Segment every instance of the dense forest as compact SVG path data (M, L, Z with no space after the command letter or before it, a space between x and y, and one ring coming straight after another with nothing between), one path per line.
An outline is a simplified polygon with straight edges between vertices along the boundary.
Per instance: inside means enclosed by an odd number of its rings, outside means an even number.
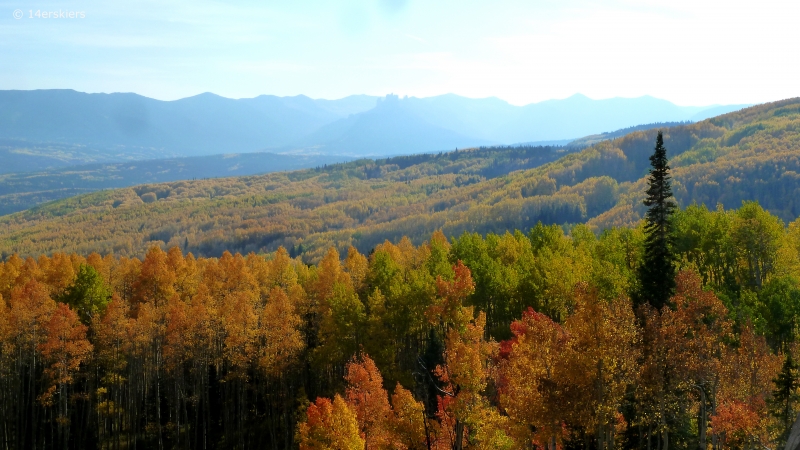
M203 179L258 174L272 172L294 170L345 161L351 158L317 155L283 155L271 153L247 153L189 157L167 159L156 159L122 162L110 162L78 165L34 172L32 165L25 170L14 173L0 173L0 215L21 211L43 203L103 189L127 187L141 184L165 182L186 179ZM6 164L5 155L0 154Z
M564 145L564 147L581 149L598 143L604 141L622 137L633 132L654 129L664 129L677 126L691 124L693 121L684 121L680 122L658 122L638 125L625 128L610 132L606 132L587 136L572 141Z
M56 253L38 258L10 256L0 267L0 438L3 448L109 448L496 449L567 449L774 448L782 442L798 408L798 321L800 317L800 220L786 224L753 202L734 211L692 205L675 213L671 223L676 272L674 293L662 309L629 300L641 288L639 275L647 242L647 228L609 228L598 236L586 225L573 226L567 235L560 226L537 224L525 233L465 233L450 241L439 231L416 247L408 238L379 244L366 256L351 246L344 256L331 246L316 265L308 265L282 248L268 255L223 253L219 258L198 258L175 247L165 251L153 245L144 258Z
M38 145L22 141L17 142L0 139L0 158L4 163L0 170L0 216L28 209L39 204L99 190L190 179L201 179L240 176L301 169L338 163L354 159L349 157L312 154L280 154L263 152L174 158L165 158L160 154L161 159L141 159L143 155L129 149L119 149L114 155L99 155L97 150L83 147L54 144ZM588 136L571 142L565 146L570 151L583 148L601 141L620 137L635 131L680 125L684 122L664 122L635 126L611 132ZM562 154L553 154L551 158L540 158L539 164L549 162ZM498 154L509 148L494 147ZM392 164L388 159L382 164ZM128 158L122 163L119 158ZM17 147L9 146L15 142ZM514 146L518 149L524 146Z
M56 252L104 253L141 257L153 245L166 249L174 246L201 256L220 256L224 251L270 253L282 245L292 256L301 255L306 263L317 263L332 245L342 254L352 245L364 254L387 239L396 243L403 235L419 246L438 228L447 236L458 236L465 232L487 233L529 229L537 223L567 225L587 222L596 233L611 226L632 226L642 218L644 183L656 130L644 130L573 153L539 147L470 149L447 153L350 162L294 172L210 180L182 181L93 193L66 199L0 218L0 256L52 254ZM788 223L800 214L800 127L800 98L752 107L701 122L664 129L664 139L672 160L675 198L683 208L694 202L712 207L738 208L745 201L755 201Z

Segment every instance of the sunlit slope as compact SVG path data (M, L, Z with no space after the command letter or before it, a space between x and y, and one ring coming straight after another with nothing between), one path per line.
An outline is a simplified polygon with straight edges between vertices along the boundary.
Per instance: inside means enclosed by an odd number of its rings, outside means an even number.
M571 223L587 221L599 227L634 224L639 218L641 194L657 130L648 130L605 142L555 160L561 154L545 148L468 150L437 155L420 155L376 161L361 161L311 170L247 177L177 182L95 193L52 203L0 219L0 250L5 255L50 253L55 251L104 252L139 255L150 245L178 246L195 253L214 255L225 251L271 251L281 245L302 253L311 261L319 257L322 247L354 245L365 252L381 241L407 235L421 242L436 228L455 236L465 231L500 232L509 229L527 229L539 221L547 223ZM674 170L676 197L683 206L695 200L713 207L719 202L737 208L743 200L757 200L787 221L800 214L800 139L800 98L753 107L694 124L665 129L665 139Z
M323 155L286 155L262 152L133 161L129 162L80 165L40 172L22 172L6 174L0 173L0 216L28 209L40 204L104 189L122 188L149 183L171 182L187 179L199 179L240 176L301 169L347 161L349 158Z

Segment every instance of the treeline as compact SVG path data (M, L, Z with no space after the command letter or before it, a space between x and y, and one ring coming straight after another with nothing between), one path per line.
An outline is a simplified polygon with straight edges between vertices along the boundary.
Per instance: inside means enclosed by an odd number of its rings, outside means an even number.
M34 172L35 164L19 168L13 173L0 173L0 216L31 208L39 204L100 190L127 187L142 184L175 181L185 179L202 179L303 169L319 164L339 161L345 158L317 155L290 156L268 153L243 153L245 154L202 156L167 159L154 159L123 162L113 162L73 165L59 169L43 167ZM0 144L0 156L4 163L3 171L11 156L2 153L2 144Z
M650 448L772 448L782 442L798 408L798 320L800 316L800 221L789 225L750 202L735 212L692 206L676 214L673 225L678 272L675 294L661 311L628 299L640 289L638 271L643 259L644 229L613 228L596 236L589 227L534 226L529 233L465 234L449 241L439 231L417 247L408 238L380 244L367 256L351 247L344 256L331 247L316 265L307 265L282 249L268 256L224 253L220 258L197 258L175 247L166 252L153 246L144 259L59 253L34 259L11 256L0 267L0 438L3 448L365 448L425 449L476 448Z
M633 126L609 132L586 136L572 141L564 146L570 150L581 149L597 143L603 141L622 137L633 132L654 129L665 129L683 125L688 125L694 123L688 119L687 121L665 122L658 122Z

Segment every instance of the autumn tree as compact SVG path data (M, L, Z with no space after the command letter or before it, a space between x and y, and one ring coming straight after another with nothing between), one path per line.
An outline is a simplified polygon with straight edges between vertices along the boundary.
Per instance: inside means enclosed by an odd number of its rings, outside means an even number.
M17 432L16 441L23 447L34 447L41 437L39 433L41 414L37 407L37 398L40 394L40 375L44 366L41 355L41 346L47 338L47 325L57 305L50 297L47 286L31 278L14 287L10 295L8 325L11 332L8 338L12 351L17 355L12 380L13 385L11 401L12 414L15 415Z
M121 444L121 440L126 421L122 411L126 401L126 385L131 381L127 377L129 367L130 337L130 330L133 320L129 318L130 308L129 304L118 295L114 294L109 304L103 313L94 317L92 325L94 337L95 361L104 375L101 380L101 385L98 389L97 409L103 424L99 433L101 437L110 436L118 448Z
M445 344L444 363L436 368L435 373L444 385L439 398L439 407L437 413L442 429L439 440L443 440L456 450L464 448L486 449L513 448L514 442L507 432L507 418L499 414L484 395L491 378L492 362L497 353L498 347L495 342L488 342L484 339L485 327L485 316L481 311L474 320L463 321L471 316L473 308L467 307L457 314L461 322L447 332Z
M266 306L261 310L258 330L259 366L266 376L277 376L284 372L295 360L299 353L304 347L304 342L300 331L301 319L284 291L280 287L276 287L271 290Z
M391 398L391 403L394 416L392 421L391 428L393 436L393 447L405 450L421 450L429 448L429 435L425 432L428 428L427 419L424 406L421 402L416 400L410 391L404 388L398 383Z
M497 383L500 394L500 406L516 426L516 433L520 442L536 443L541 447L553 450L562 444L563 432L562 427L567 417L561 397L567 391L562 383L563 355L569 337L561 326L545 315L537 312L530 308L523 315L521 319L512 323L511 328L514 337L510 340L502 342L500 352L501 360L497 376Z
M684 424L692 420L686 415L696 410L697 436L698 447L706 446L709 418L714 411L722 375L722 355L725 349L725 342L731 339L731 324L727 319L728 311L714 293L703 289L701 279L695 272L684 270L679 273L676 279L676 293L670 300L676 309L664 308L659 312L647 304L640 307L640 316L644 318L642 346L643 354L640 377L637 387L638 424L643 431L639 438L652 443L654 437L662 447L682 444L675 441L676 436L681 436Z
M601 450L615 448L621 417L620 409L628 387L635 381L638 374L637 361L638 332L630 302L623 298L608 302L598 298L596 291L585 285L577 285L575 312L566 319L564 327L569 337L562 355L563 361L562 381L568 388L559 401L569 404L565 415L566 421L594 438L596 448Z
M727 349L723 357L722 375L720 385L719 404L711 421L714 432L723 443L736 448L744 448L756 445L764 445L769 442L768 409L767 401L771 396L774 386L773 381L781 370L781 358L771 353L764 338L756 334L750 325L745 325L739 336L738 345Z
M348 405L356 414L361 434L365 441L365 447L379 449L388 448L393 439L391 431L392 413L387 392L383 387L383 379L373 360L367 355L363 355L358 359L353 359L347 366L345 378L348 384L344 395Z
M329 398L320 397L307 408L305 420L298 425L297 439L301 450L363 450L366 442L359 434L359 429L356 414L349 407L342 397L337 394L332 402Z
M46 338L39 346L46 366L44 373L49 382L43 394L39 397L39 401L48 406L55 405L58 411L56 417L62 446L66 449L69 439L70 395L69 388L74 382L81 365L90 357L93 349L86 337L87 327L81 323L77 313L71 309L67 304L60 303L45 326Z

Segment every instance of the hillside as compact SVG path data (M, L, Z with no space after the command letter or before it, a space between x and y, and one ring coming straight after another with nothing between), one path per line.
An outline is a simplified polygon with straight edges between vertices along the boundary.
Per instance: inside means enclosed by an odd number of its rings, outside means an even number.
M565 144L565 146L575 149L581 149L598 143L604 141L619 138L636 131L640 131L652 129L664 129L676 126L688 124L692 122L657 122L659 123L654 123L638 125L614 131L591 135L573 140Z
M104 189L127 187L141 184L166 182L182 180L226 177L303 169L346 161L346 157L318 155L286 155L259 152L251 153L143 160L138 161L68 166L60 169L38 172L22 172L0 175L0 216L30 208L38 204Z
M51 150L59 158L57 166L38 172L23 168L27 164L34 164L37 153L29 155L35 160L20 159L19 154L5 155L11 160L15 173L0 174L0 216L28 209L39 204L104 189L134 186L140 184L166 182L202 178L215 178L303 169L345 161L352 158L317 153L279 154L262 152L175 158L137 160L141 155L128 155L130 162L109 162L74 165L83 158L99 157L89 149L70 146L51 146L41 151ZM361 117L352 116L347 121L351 128L361 129L364 133L345 128L325 127L328 133L338 133L339 139L331 143L342 153L347 153L347 148L365 143L375 148L389 149L412 145L422 150L431 150L426 141L417 136L419 121L407 116L411 123L405 123L406 133L394 133L393 146L382 146L381 141L399 127L387 112L398 106L384 105ZM673 126L683 123L670 122L640 125L611 132L588 136L577 140L520 144L524 146L562 146L569 151L579 150L601 141L620 137L635 131ZM444 129L437 129L443 140L454 133ZM464 138L456 142L463 147ZM421 127L434 128L422 123Z
M126 147L122 146L113 148L75 144L69 144L49 142L37 142L15 139L0 139L0 174L54 170L67 167L87 164L121 162L180 156L176 153L172 153L161 149L137 147Z
M90 194L55 202L0 219L0 245L4 255L51 253L55 251L102 252L140 256L151 245L179 246L196 254L217 255L224 251L271 251L282 245L312 261L319 259L324 248L332 244L344 250L350 243L365 253L386 239L395 240L406 234L419 243L439 228L449 237L468 231L485 232L530 228L538 222L562 224L588 221L596 230L613 225L631 225L640 218L643 183L657 130L635 132L565 156L546 148L471 149L434 155L420 155L373 161L358 161L315 169L256 176L157 184ZM756 200L787 222L800 215L800 138L800 98L756 106L697 123L665 129L665 143L671 156L677 201L684 206L694 201L713 207L718 203L737 208L745 200Z

